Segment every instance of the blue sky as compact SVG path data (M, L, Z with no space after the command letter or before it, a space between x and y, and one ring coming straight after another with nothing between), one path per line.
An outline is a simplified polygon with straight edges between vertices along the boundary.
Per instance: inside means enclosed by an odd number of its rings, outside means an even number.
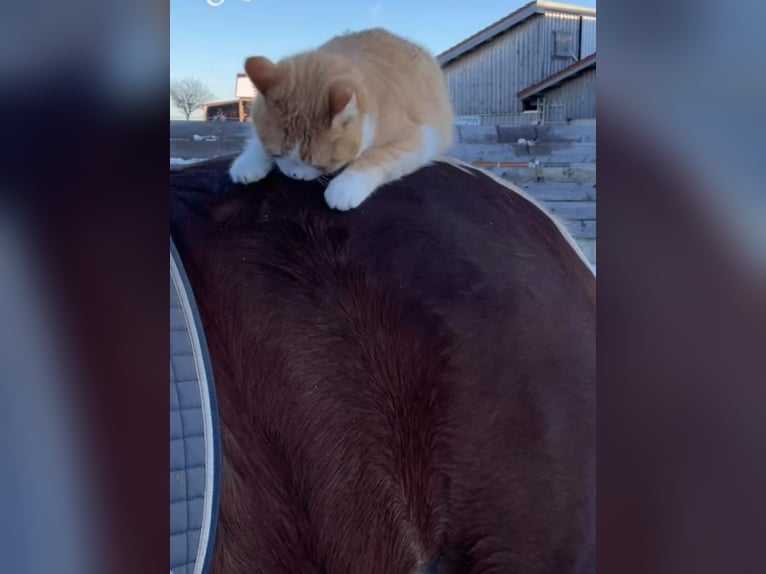
M217 99L233 99L236 74L241 72L244 59L251 55L263 55L275 59L317 46L345 30L355 30L380 26L411 39L437 54L525 4L524 0L226 0L218 7L210 6L207 0L170 0L170 78L196 76L206 83ZM574 0L568 3L590 7L596 7L596 0ZM216 4L222 0L209 0Z

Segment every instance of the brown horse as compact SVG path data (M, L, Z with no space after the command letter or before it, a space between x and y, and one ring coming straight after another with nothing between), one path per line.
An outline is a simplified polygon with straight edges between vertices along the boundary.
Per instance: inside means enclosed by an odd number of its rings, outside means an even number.
M171 226L199 305L216 378L223 450L220 514L213 568L215 573L257 574L572 573L595 571L595 278L570 240L544 211L509 185L464 166L440 162L380 190L356 210L343 213L326 208L320 183L296 182L275 173L248 188L228 182L229 158L206 162L171 174Z

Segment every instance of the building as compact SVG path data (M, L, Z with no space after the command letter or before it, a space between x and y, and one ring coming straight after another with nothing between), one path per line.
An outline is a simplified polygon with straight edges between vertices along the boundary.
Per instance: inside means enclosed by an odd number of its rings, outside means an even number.
M203 105L203 118L207 120L224 119L228 121L244 121L249 120L250 106L256 95L256 90L246 74L237 74L235 86L235 99L208 103Z
M529 3L437 56L442 67L458 120L464 123L487 123L490 119L503 123L525 123L532 120L563 121L569 119L595 117L596 13L594 9L537 0Z
M525 107L535 106L535 102L543 101L547 110L559 110L557 119L571 119L596 118L596 54L592 54L572 64L566 68L525 89L518 92L517 96Z

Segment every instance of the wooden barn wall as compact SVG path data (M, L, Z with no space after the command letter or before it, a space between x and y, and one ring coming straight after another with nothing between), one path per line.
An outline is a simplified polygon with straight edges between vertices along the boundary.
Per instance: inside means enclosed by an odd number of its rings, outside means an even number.
M595 53L596 53L596 17L583 17L583 22L582 41L580 58L583 59Z
M556 13L535 16L445 66L444 71L456 114L463 115L521 112L523 106L516 96L517 92L572 64L574 60L570 58L554 58L553 31L560 31L572 33L574 54L579 54L580 30L580 17ZM583 25L583 38L588 38Z
M588 119L596 117L596 69L590 69L576 77L568 80L561 85L548 91L543 94L546 104L556 106L563 105L565 117L573 119Z

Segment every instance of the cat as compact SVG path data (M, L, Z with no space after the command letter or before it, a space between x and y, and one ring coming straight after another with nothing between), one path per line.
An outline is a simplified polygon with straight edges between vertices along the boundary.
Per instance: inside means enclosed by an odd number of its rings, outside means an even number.
M349 210L357 207L379 187L416 171L443 153L453 143L454 115L445 80L437 61L424 49L383 29L378 28L337 36L317 49L297 54L275 63L262 56L247 58L244 68L258 94L252 105L254 137L229 169L231 180L245 184L260 180L268 174L274 163L289 178L307 180L335 176L328 184L324 195L327 205L338 210Z

